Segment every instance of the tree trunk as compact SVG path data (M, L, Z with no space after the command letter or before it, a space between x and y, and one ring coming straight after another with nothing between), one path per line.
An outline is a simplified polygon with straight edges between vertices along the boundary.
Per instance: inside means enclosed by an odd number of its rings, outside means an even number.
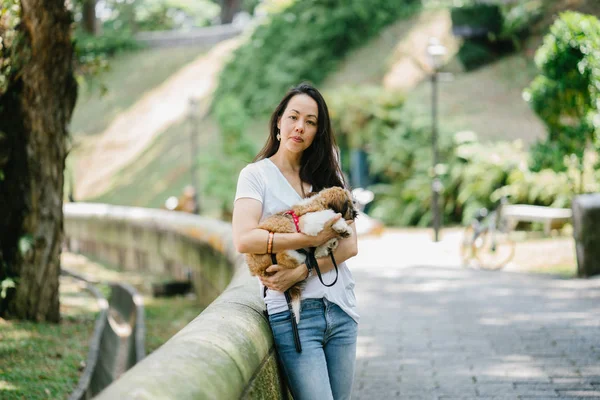
M64 169L67 150L67 127L76 100L77 88L73 73L73 50L71 42L71 14L65 9L64 0L21 0L21 22L16 29L21 37L17 51L19 63L15 63L7 91L0 95L0 139L3 143L0 157L0 167L5 178L0 182L0 281L10 276L16 283L16 289L5 299L0 299L0 312L1 316L40 321L59 322L58 278L60 270L60 253L63 234L63 216L62 209Z
M82 7L82 26L85 32L91 35L96 35L96 14L95 10L96 4L96 0L84 0Z
M234 15L240 11L241 5L241 0L221 0L221 24L227 24L232 22Z

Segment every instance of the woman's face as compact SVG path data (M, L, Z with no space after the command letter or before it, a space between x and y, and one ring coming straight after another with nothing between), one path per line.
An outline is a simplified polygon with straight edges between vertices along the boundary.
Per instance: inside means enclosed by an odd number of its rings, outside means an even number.
M304 94L298 94L290 99L284 112L278 121L277 126L279 128L281 137L280 147L294 153L302 152L308 148L312 143L317 133L318 121L318 106L315 100L309 96Z

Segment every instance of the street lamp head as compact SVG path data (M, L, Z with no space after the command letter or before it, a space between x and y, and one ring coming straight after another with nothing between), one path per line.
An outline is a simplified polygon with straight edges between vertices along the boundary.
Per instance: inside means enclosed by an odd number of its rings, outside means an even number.
M427 49L427 53L430 63L431 67L436 70L439 69L442 64L443 58L446 53L446 48L441 43L437 37L431 37L428 44Z

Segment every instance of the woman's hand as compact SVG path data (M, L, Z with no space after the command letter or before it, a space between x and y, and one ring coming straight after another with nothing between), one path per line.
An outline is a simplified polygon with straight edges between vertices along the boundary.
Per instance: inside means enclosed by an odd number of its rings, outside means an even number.
M321 245L334 238L339 237L339 233L335 231L332 227L342 216L339 212L332 218L326 222L322 230L315 236L311 236L311 247L316 247Z
M275 290L280 292L284 292L296 283L306 278L307 272L307 268L305 264L303 264L293 269L284 268L278 265L272 265L266 269L266 272L272 274L272 275L264 277L259 277L264 286L272 290Z

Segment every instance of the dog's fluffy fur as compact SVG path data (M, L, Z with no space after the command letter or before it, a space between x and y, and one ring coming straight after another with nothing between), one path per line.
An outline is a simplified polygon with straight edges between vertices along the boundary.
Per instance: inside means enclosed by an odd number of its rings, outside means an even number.
M313 236L317 235L323 230L325 223L334 217L336 213L341 213L342 217L332 226L342 239L351 236L353 231L346 221L355 219L358 213L353 203L352 196L349 191L339 187L331 187L316 193L312 193L306 198L291 208L299 218L299 226L302 233ZM277 233L293 233L297 232L292 216L281 212L267 218L259 224L258 228ZM272 263L271 254L246 254L246 260L252 275L267 276L266 270ZM305 256L297 251L293 250L286 250L276 254L277 264L285 268L295 268L305 262ZM297 323L300 318L300 304L301 292L304 286L304 281L298 283L289 289L292 301L292 307ZM334 238L315 249L315 258L328 256L330 251L334 251L338 247L339 238Z

